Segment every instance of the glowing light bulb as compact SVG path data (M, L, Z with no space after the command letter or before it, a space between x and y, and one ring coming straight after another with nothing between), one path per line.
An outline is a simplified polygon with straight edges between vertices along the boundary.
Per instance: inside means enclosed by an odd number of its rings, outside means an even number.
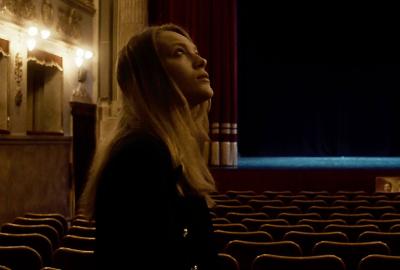
M93 57L93 53L90 51L85 51L85 59L91 59Z
M38 28L33 26L32 26L28 28L28 34L31 36L36 36L38 33Z
M50 37L49 36L51 35L51 32L49 30L45 29L43 30L41 30L41 35L42 39L46 39Z
M76 56L80 58L83 58L84 56L84 50L80 48L79 47L76 51Z

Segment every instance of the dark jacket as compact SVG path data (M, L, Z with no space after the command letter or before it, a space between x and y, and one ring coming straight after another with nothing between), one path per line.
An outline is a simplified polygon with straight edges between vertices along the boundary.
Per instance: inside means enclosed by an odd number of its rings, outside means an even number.
M115 145L112 150L99 182L97 191L95 216L97 228L96 235L96 260L99 269L161 269L188 270L192 269L209 270L215 269L216 253L212 240L212 227L208 209L204 198L191 196L185 197L180 196L176 187L177 178L182 177L181 167L174 169L168 149L162 142L149 135L132 135L125 138Z

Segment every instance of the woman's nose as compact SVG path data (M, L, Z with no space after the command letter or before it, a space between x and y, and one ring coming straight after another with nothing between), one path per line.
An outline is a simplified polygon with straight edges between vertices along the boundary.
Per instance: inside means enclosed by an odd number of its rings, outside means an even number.
M194 63L194 67L205 67L207 64L207 60L199 55L196 55L195 58Z

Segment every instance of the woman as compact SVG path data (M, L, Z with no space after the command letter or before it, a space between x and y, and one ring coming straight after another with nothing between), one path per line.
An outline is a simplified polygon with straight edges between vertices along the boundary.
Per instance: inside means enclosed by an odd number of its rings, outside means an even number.
M122 108L116 128L96 153L88 183L83 194L81 202L82 210L96 220L97 231L96 260L100 269L170 269L216 269L215 262L217 257L212 241L212 228L208 208L211 202L208 195L215 190L214 181L202 156L203 145L208 139L208 111L211 98L213 94L206 68L207 61L199 55L197 49L186 32L175 24L149 27L141 33L132 37L124 48L120 51L117 67L117 79L123 95Z

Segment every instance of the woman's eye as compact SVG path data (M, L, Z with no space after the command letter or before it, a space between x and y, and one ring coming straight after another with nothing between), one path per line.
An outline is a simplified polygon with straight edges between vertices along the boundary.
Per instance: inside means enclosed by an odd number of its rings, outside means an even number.
M185 53L184 49L180 48L179 48L174 51L174 55L179 56Z

